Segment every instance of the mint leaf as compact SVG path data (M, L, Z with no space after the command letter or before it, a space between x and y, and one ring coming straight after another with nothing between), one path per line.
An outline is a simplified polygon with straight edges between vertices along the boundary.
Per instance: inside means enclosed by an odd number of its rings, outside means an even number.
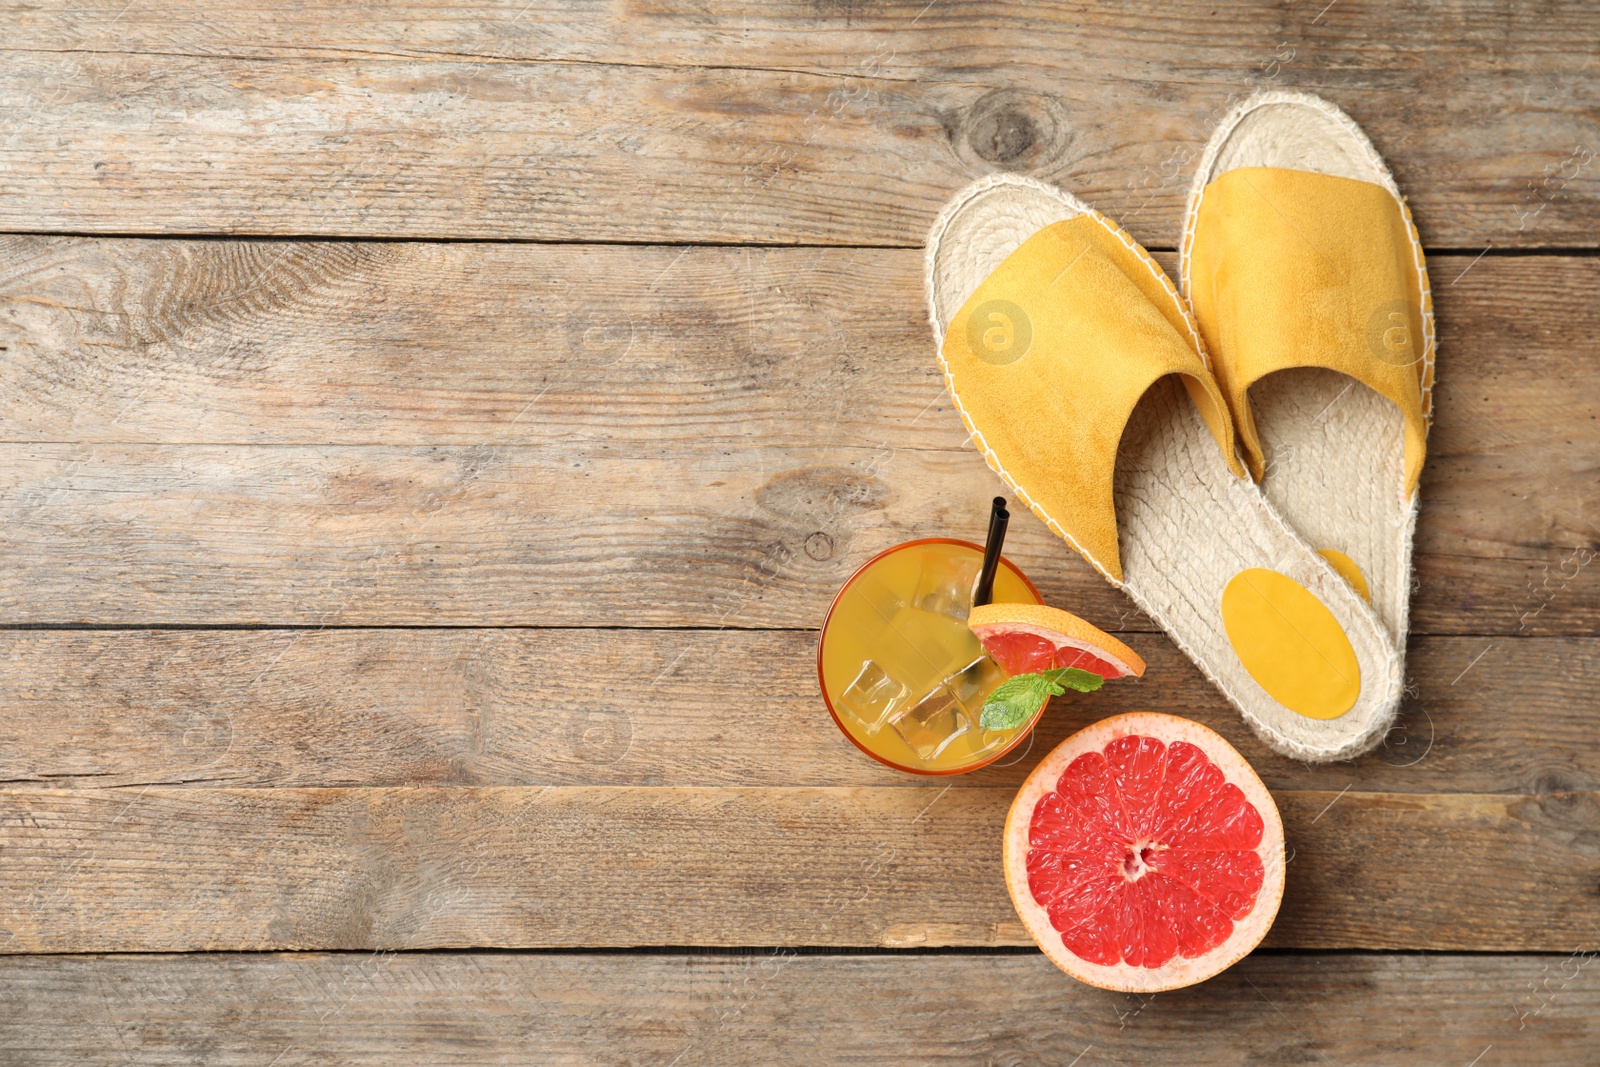
M1039 672L1051 681L1079 692L1092 692L1098 690L1104 683L1103 677L1095 673L1077 668L1060 668Z
M1041 708L1051 695L1052 684L1037 675L1022 675L1010 679L997 688L985 701L979 724L985 730L1006 730L1020 726Z
M1069 688L1081 692L1091 692L1101 687L1104 679L1094 673L1075 668L1058 668L1045 671L1014 676L996 688L985 701L979 724L984 730L1007 730L1022 726L1038 713L1051 697L1061 695Z

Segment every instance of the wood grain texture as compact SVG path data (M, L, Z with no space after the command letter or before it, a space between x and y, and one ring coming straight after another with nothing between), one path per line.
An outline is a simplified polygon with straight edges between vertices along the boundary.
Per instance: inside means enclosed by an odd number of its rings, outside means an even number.
M1191 1L1136 14L1105 4L1065 7L981 3L733 6L710 12L621 3L423 5L316 4L224 11L198 0L180 0L94 15L11 4L0 100L7 116L0 165L0 228L33 231L327 234L541 239L916 244L941 201L975 175L1005 168L1068 183L1156 245L1175 243L1185 182L1217 116L1254 87L1271 85L1318 90L1350 110L1393 162L1431 247L1594 245L1599 208L1592 165L1600 134L1582 109L1596 78L1597 27L1584 11L1532 4L1345 4L1319 13L1253 0L1216 5Z
M0 236L0 842L0 1063L707 1062L1162 1062L1331 1062L1588 1063L1596 1047L1600 780L1588 715L1600 665L1600 525L1591 510L1600 428L1596 258L1475 252L1600 247L1599 127L1587 106L1600 71L1600 26L1589 11L1515 1L1294 6L1181 0L1155 11L967 2L693 8L618 0L220 6L197 0L116 0L104 10L0 3L0 232L402 238L327 242ZM916 245L951 191L997 169L1063 182L1158 248L1174 245L1186 181L1213 122L1233 102L1259 86L1314 89L1350 110L1393 164L1430 247L1467 253L1431 257L1444 349L1422 524L1407 712L1382 750L1358 762L1314 769L1273 757L1145 619L1027 516L1008 547L1049 598L1134 637L1152 678L1056 706L1030 754L965 779L927 784L870 764L840 738L815 697L811 632L835 587L872 550L931 532L976 538L995 482L966 444L929 358ZM1032 953L806 957L797 948L1028 946L999 878L998 830L1018 781L1043 749L1100 715L1137 706L1183 713L1219 728L1258 765L1282 805L1293 851L1284 910L1264 952L1201 988L1139 1000L1077 986ZM750 955L562 952L689 945L767 949ZM1551 955L1365 955L1367 948ZM327 948L349 955L236 955L235 950ZM189 956L27 956L104 950ZM548 951L396 953L475 946Z
M1600 985L1590 956L1498 956L1253 955L1207 984L1143 999L1074 983L1037 955L804 956L780 950L759 955L337 954L7 958L0 963L8 1010L0 1015L0 1058L19 1067L108 1064L309 1065L520 1063L738 1065L779 1062L937 1064L1082 1063L1136 1065L1173 1061L1196 1065L1323 1063L1441 1064L1588 1065L1600 1035Z
M0 790L0 952L41 952L685 945L982 946L1029 944L1006 893L999 865L1001 826L1015 790L922 788L470 787L339 789L174 789ZM1539 796L1390 794L1351 790L1278 792L1292 854L1282 911L1267 944L1303 948L1407 948L1556 952L1600 945L1595 903L1600 851L1593 832L1600 796L1590 791Z
M0 610L13 624L473 625L658 626L787 628L817 626L839 586L871 554L915 537L954 536L980 542L989 498L1002 487L974 450L702 448L688 443L649 451L603 445L458 447L62 445L0 445ZM1588 541L1552 500L1578 492L1575 484L1540 487L1507 460L1476 465L1479 481L1427 495L1443 475L1425 474L1414 632L1502 635L1592 633L1600 622L1600 594ZM1151 629L1133 607L1030 515L1018 515L1006 554L1030 575L1048 601L1067 606L1108 630ZM1501 541L1485 551L1476 535L1485 525L1527 530L1538 548ZM1483 523L1477 511L1444 511L1444 494L1504 506Z
M896 250L586 249L475 245L132 241L22 238L5 241L0 254L0 469L0 608L25 623L485 624L815 626L836 587L869 553L913 536L980 536L988 498L997 488L942 394L922 317L918 254ZM1600 626L1600 587L1588 569L1600 542L1591 506L1595 457L1600 454L1600 369L1583 347L1600 326L1591 298L1600 269L1593 258L1434 258L1443 333L1439 416L1424 481L1415 632L1591 634ZM1029 516L1020 516L1007 548L1047 594L1110 629L1152 626Z
M927 316L921 251L893 249L791 249L143 239L0 236L0 442L457 445L591 443L819 446L960 449L966 436L942 392ZM1587 345L1600 328L1600 260L1590 256L1430 256L1440 330L1440 406L1429 458L1479 455L1514 459L1520 447L1536 465L1566 476L1559 455L1600 447L1600 376ZM1176 255L1156 254L1175 277Z
M181 784L265 787L456 785L529 786L874 786L922 789L928 782L867 760L840 735L817 696L813 633L785 631L562 630L437 630L0 632L0 781L14 787L100 788ZM1416 693L1383 746L1357 761L1310 767L1267 750L1197 669L1162 637L1131 637L1151 666L1146 676L1056 701L1027 750L996 766L939 783L954 788L1017 787L1042 756L1071 733L1109 714L1154 709L1195 719L1223 733L1274 789L1553 794L1600 789L1600 762L1593 744L1592 695L1600 686L1600 641L1593 639L1416 638L1409 666Z

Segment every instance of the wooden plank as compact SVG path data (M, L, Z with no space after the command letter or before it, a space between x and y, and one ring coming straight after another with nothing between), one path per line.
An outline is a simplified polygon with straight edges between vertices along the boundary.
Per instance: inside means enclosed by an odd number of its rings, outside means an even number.
M12 952L694 945L981 946L1028 944L998 870L1000 830L1014 790L925 788L465 787L461 788L0 790L0 950ZM1600 947L1593 905L1600 796L1590 791L1542 796L1386 794L1352 790L1278 792L1293 853L1284 905L1268 943L1289 947L1571 951L1574 945Z
M941 394L922 288L921 255L911 250L768 249L345 242L218 241L0 237L0 441L444 445L622 442L636 445L815 446L958 448L966 437ZM1541 321L1571 321L1576 331L1594 315L1584 289L1600 275L1588 259L1552 258L1555 268L1519 284L1521 259L1483 262L1464 281L1470 325L1501 333L1476 276L1481 271L1521 297L1533 289L1560 303L1542 309ZM1570 352L1578 334L1537 339L1535 353Z
M593 249L397 244L106 241L26 238L5 242L0 280L0 439L0 539L13 565L0 579L0 601L15 622L409 623L813 626L848 571L875 549L929 533L981 538L987 499L997 488L941 394L922 319L918 255L892 250ZM1587 571L1600 539L1588 506L1600 430L1600 368L1580 347L1600 326L1592 301L1600 260L1436 257L1444 351L1439 403L1418 539L1421 581L1412 627L1421 633L1593 633L1600 624L1600 590ZM1029 516L1018 521L1009 549L1049 596L1114 629L1151 626Z
M868 761L840 736L817 696L813 633L783 631L561 630L437 630L0 632L0 781L13 786L93 788L183 784L270 787L449 785L536 786L867 786L923 788L929 783ZM1274 789L1547 794L1600 789L1600 757L1593 744L1592 695L1600 686L1600 639L1415 638L1409 674L1418 694L1383 747L1355 763L1310 766L1275 755L1261 743L1197 669L1163 638L1129 636L1151 665L1145 679L1120 682L1092 696L1062 698L1049 711L1028 749L994 767L948 780L952 788L1017 787L1043 754L1071 733L1109 714L1131 710L1162 710L1206 723L1234 743Z
M305 0L290 20L260 9L224 6L202 0L146 0L111 19L85 17L87 12L45 10L8 0L0 12L13 26L5 50L158 53L243 58L369 58L375 55L420 60L482 59L636 64L649 66L778 67L833 73L860 72L863 54L877 53L876 77L929 78L954 69L988 70L1003 62L1024 71L1104 60L1104 53L1135 44L1152 80L1163 64L1182 63L1191 77L1256 74L1271 79L1340 64L1370 76L1408 60L1414 67L1432 52L1451 53L1454 69L1509 76L1507 56L1547 60L1547 75L1592 73L1595 31L1580 6L1518 21L1541 10L1527 3L1429 5L1415 0L1376 7L1283 13L1262 3L1232 0L1206 5L1186 0L1135 12L1107 3L1019 8L973 0L943 0L935 7L883 4L837 13L790 1L767 4L728 3L709 10L568 0L465 0L446 8L419 0L398 0L382 5L344 0ZM1241 48L1268 47L1292 34L1302 35L1312 49L1256 68L1243 60ZM986 20L982 36L970 32L977 19ZM1057 70L1063 78L1086 71Z
M883 249L779 249L0 237L0 442L480 445L591 442L730 445L961 448L966 436L944 397L927 322L920 252ZM1501 462L1528 454L1519 475L1569 476L1560 457L1600 447L1600 374L1587 344L1600 329L1600 260L1591 256L1430 256L1441 334L1440 407L1431 458L1474 455ZM1157 256L1176 275L1175 255Z
M1255 955L1201 986L1147 998L1111 993L1073 982L1038 955L901 955L807 956L781 950L759 955L329 954L10 958L0 962L9 1011L0 1014L0 1058L18 1065L191 1063L279 1066L486 1062L751 1064L805 1061L859 1064L1093 1063L1098 1064L1377 1063L1587 1065L1600 1038L1600 991L1589 956L1491 956Z
M1175 242L1185 185L1211 126L1232 101L1263 85L1320 90L1348 108L1391 158L1433 247L1594 246L1600 212L1592 164L1600 133L1571 103L1594 85L1597 29L1583 9L1555 12L1533 3L1352 5L1287 13L1266 0L1174 5L1136 16L1103 4L1067 9L954 2L835 13L808 5L738 6L711 14L613 4L549 4L530 11L517 0L457 7L313 5L290 19L178 0L91 19L12 3L0 101L8 116L0 182L0 229L33 231L198 232L610 240L917 244L938 205L971 177L1001 168L1066 182L1157 245Z
M1135 12L1106 3L1088 3L1071 10L1047 4L1023 9L970 0L943 0L933 8L894 4L864 5L845 14L794 2L729 3L706 9L565 0L465 0L447 7L411 0L377 4L336 0L305 0L290 19L260 9L224 6L202 0L149 0L93 18L91 11L42 9L7 0L0 13L11 25L6 51L101 51L248 58L369 58L375 55L422 60L477 58L680 66L769 66L838 73L860 69L861 56L881 44L878 77L929 77L954 68L981 70L995 66L997 52L1021 69L1062 66L1065 60L1138 43L1140 61L1153 68L1177 60L1213 76L1250 73L1237 50L1299 33L1312 42L1313 51L1279 63L1283 75L1339 63L1373 73L1404 61L1423 62L1427 51L1451 52L1464 70L1507 75L1505 60L1514 45L1528 58L1547 58L1558 70L1591 71L1585 46L1596 34L1580 8L1556 11L1543 20L1516 21L1540 10L1526 3L1428 5L1414 0L1377 7L1356 5L1353 12L1294 12L1290 19L1264 4L1231 0L1206 6L1187 0ZM1387 50L1377 47L1384 32L1397 34ZM969 32L976 19L986 20L982 36Z
M0 446L0 547L9 562L0 579L0 609L13 622L229 623L795 626L816 625L836 588L867 555L907 538L909 530L976 535L996 483L975 453L957 452L700 448L688 443L649 452L595 445L445 448L69 445ZM1018 561L1041 573L1066 555L1040 523L1015 541ZM896 455L894 479L874 477L874 463ZM1106 586L1103 603L1120 599Z
M989 498L1002 488L974 450L725 448L684 440L668 448L638 449L592 444L444 447L330 446L0 445L0 609L11 624L474 625L809 627L819 624L834 593L856 566L876 552L914 537L955 536L981 542ZM1576 476L1550 492L1521 474L1515 461L1465 463L1476 478L1449 479L1450 457L1440 456L1426 482L1413 627L1417 633L1536 634L1592 633L1600 623L1600 587L1593 579L1594 549L1563 503L1583 483ZM1052 603L1068 606L1108 629L1150 629L1133 607L1030 515L1018 515L1006 549ZM1496 511L1448 510L1455 500L1483 501ZM1570 454L1575 475L1589 460ZM1526 529L1534 548L1514 542Z

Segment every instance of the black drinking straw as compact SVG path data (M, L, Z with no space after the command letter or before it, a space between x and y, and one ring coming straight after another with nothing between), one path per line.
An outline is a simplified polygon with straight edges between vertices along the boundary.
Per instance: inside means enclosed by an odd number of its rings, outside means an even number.
M992 601L994 581L1009 520L1005 497L996 496L993 500L988 532L981 571L974 593L972 602L974 606L986 605Z

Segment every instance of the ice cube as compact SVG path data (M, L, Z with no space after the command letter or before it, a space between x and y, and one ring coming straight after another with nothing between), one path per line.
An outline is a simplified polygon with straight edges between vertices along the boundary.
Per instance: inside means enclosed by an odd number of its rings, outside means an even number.
M916 607L928 612L953 618L965 623L972 606L972 595L981 566L981 558L967 555L953 556L940 554L925 559L911 602Z
M908 687L891 676L873 660L866 660L856 677L840 696L841 707L862 726L869 736L876 734L890 714L906 706L910 695Z
M1018 728L998 731L982 729L981 725L982 707L988 696L1010 676L986 654L972 663L951 679L950 686L978 732L972 741L973 751L972 758L976 760L997 751L1016 736Z
M850 586L845 594L850 604L847 611L853 621L852 625L869 644L886 631L896 614L908 607L903 597L868 572Z
M875 653L887 668L911 688L914 699L919 698L981 653L981 646L965 624L950 617L913 607L906 607L897 612L875 649Z
M981 719L982 707L988 697L1009 675L987 655L982 655L965 667L952 678L949 683L957 700L975 724Z
M937 758L951 742L975 729L948 685L941 684L918 703L890 715L889 722L911 749L926 762Z

